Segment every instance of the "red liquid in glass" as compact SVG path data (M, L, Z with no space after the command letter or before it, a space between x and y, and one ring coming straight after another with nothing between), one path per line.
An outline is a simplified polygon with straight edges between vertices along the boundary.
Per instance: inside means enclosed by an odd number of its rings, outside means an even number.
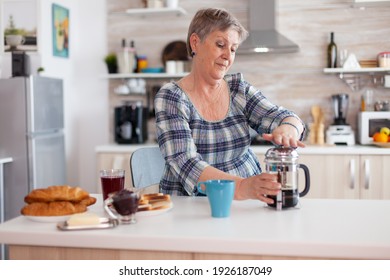
M109 194L115 192L122 190L124 187L124 183L125 179L124 177L112 176L107 176L105 177L101 177L102 190L103 194L103 198L104 200L107 199Z

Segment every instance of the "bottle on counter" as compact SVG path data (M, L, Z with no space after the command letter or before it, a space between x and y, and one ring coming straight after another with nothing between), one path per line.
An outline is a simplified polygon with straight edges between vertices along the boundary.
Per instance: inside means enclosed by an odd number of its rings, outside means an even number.
M334 32L331 32L330 35L330 41L327 48L327 61L328 59L327 67L330 68L337 68L337 46L334 39Z

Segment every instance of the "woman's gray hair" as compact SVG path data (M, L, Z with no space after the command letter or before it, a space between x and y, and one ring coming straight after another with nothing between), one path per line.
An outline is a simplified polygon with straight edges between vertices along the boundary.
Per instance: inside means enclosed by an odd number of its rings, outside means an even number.
M225 31L231 28L237 31L240 39L240 43L244 41L248 37L248 32L235 17L228 12L224 9L210 8L205 8L207 9L202 9L197 12L191 22L188 30L187 41L187 51L189 56L193 56L191 47L190 42L190 38L193 33L197 34L202 42L208 35L216 30L221 31Z

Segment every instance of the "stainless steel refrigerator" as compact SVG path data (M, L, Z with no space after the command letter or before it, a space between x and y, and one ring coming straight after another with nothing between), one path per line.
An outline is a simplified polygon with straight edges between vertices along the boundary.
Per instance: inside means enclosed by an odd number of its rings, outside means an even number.
M3 197L0 197L0 216L7 220L20 215L20 211L24 204L24 198L32 189L43 188L52 185L66 184L66 175L64 125L63 82L59 79L35 76L27 77L17 77L6 79L0 79L0 158L12 158L13 161L5 165L3 173L4 183Z

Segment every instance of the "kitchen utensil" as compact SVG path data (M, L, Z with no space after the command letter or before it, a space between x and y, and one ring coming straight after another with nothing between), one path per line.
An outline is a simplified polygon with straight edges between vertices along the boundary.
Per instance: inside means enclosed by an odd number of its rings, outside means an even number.
M324 144L324 120L323 112L320 106L316 105L311 107L311 111L313 119L313 123L311 124L310 125L310 129L309 140L311 144L320 144L320 145Z
M235 182L232 180L209 180L207 181L198 183L197 188L200 193L208 195L207 196L210 204L212 217L217 218L229 217L230 213L231 205L233 200L235 188ZM202 185L206 187L204 191L201 187Z
M317 105L311 107L311 111L314 123L314 124L318 124L319 122L320 117L321 113L321 108Z
M361 111L374 111L374 94L373 90L369 89L366 89L362 95L361 102Z
M187 47L185 42L183 41L174 41L169 43L164 47L162 55L162 62L165 67L166 63L166 62L170 60L175 61L186 61L188 60Z
M376 101L374 107L375 107L375 111L389 111L389 103L386 99L385 101Z
M298 164L298 154L296 149L288 147L275 147L268 150L265 155L266 173L277 174L278 181L281 185L281 190L277 196L268 196L275 201L271 204L267 204L271 207L274 207L278 210L297 206L300 197L304 196L309 192L310 186L310 175L308 167L303 164ZM303 169L305 176L305 186L302 192L298 192L298 170L299 168Z

